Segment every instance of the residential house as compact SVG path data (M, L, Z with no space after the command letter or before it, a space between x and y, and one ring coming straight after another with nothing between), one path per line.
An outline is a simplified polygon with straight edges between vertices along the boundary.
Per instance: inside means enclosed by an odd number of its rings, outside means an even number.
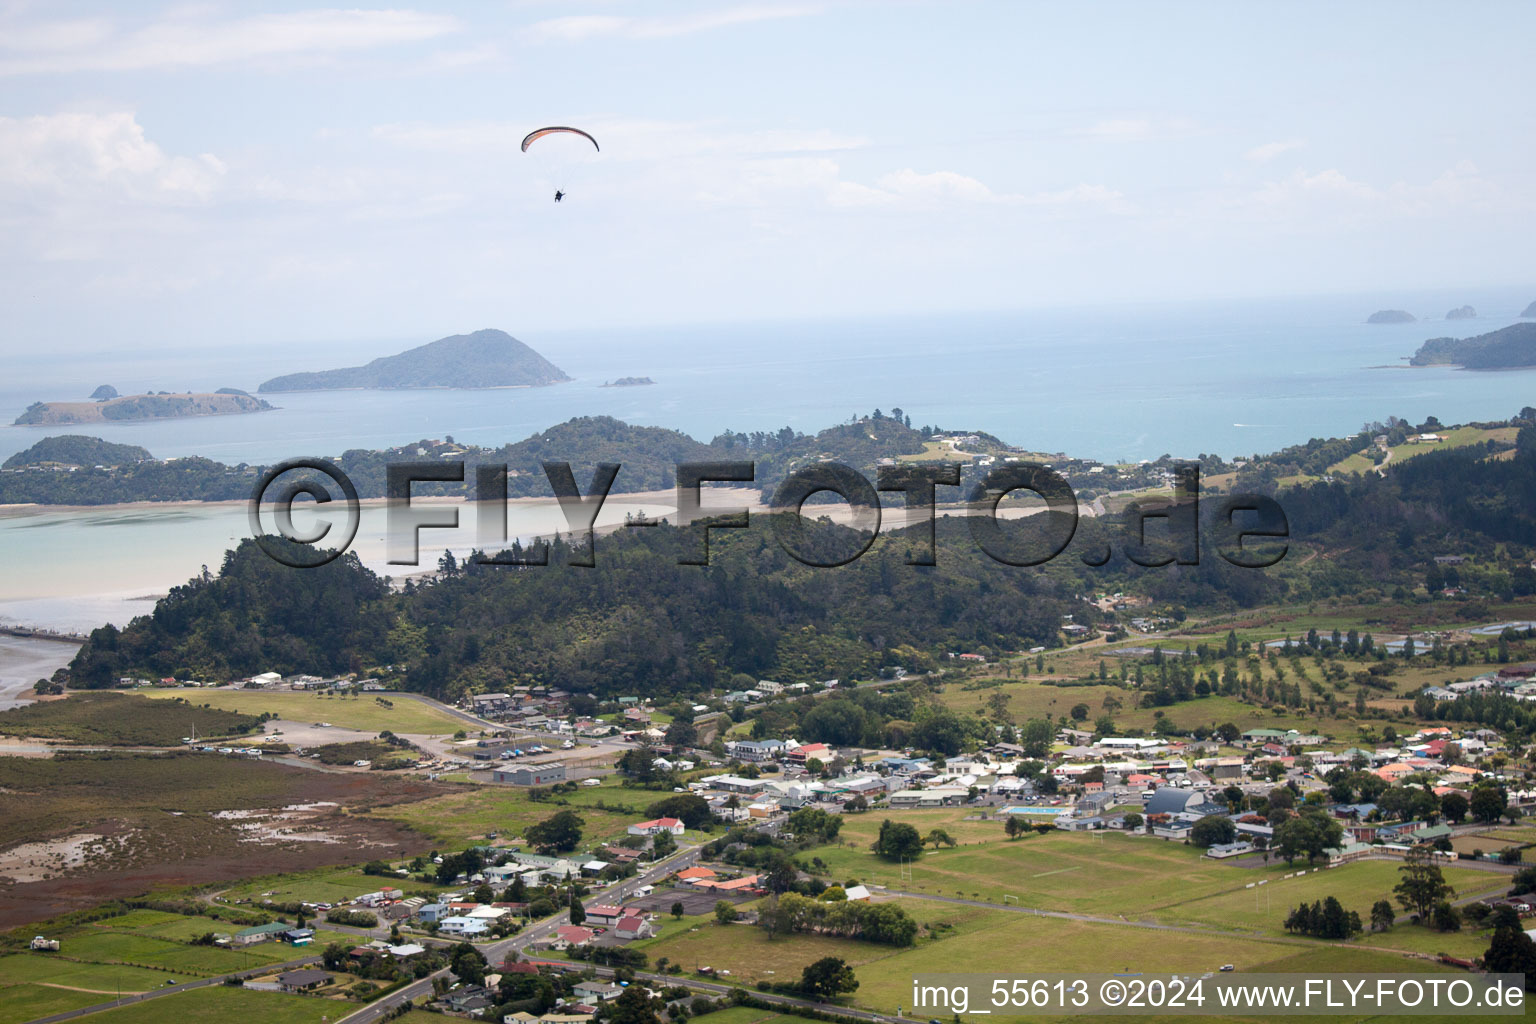
M726 747L729 755L740 760L750 762L764 762L775 759L783 753L786 744L779 740L743 740L729 742Z
M333 977L326 971L317 969L301 969L278 974L277 981L281 991L291 993L306 992L330 983Z
M483 918L466 916L453 916L441 919L438 923L440 930L443 934L460 937L474 937L486 935L490 930L489 922Z
M628 834L638 836L654 836L664 832L676 836L684 835L685 827L680 819L665 817L657 819L641 822L629 826L627 830Z
M273 922L266 924L250 927L234 933L232 943L237 946L248 945L274 940L290 929L290 925L283 922Z
M628 913L626 909L616 905L598 904L585 908L586 919L596 925L605 926L611 926L615 924Z
M585 945L591 942L595 934L591 929L585 927L572 925L565 925L556 929L553 944L558 948L566 948Z
M614 927L615 934L620 938L628 940L651 937L654 933L654 928L644 917L638 914L627 914L618 921Z

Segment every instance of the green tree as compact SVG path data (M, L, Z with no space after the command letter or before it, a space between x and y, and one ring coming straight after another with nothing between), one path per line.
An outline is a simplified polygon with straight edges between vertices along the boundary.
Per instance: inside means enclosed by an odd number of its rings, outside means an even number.
M1461 927L1461 913L1447 900L1440 900L1434 906L1431 916L1431 923L1435 930L1442 932L1448 932L1459 931Z
M1460 824L1466 817L1470 809L1470 804L1467 797L1456 791L1451 791L1441 797L1441 812L1447 821L1453 824Z
M569 909L569 918L570 924L578 926L582 924L586 918L586 912L578 896L573 891L571 895Z
M606 1024L661 1024L662 1019L661 1015L666 1005L665 1000L658 996L652 996L644 985L631 985L610 1004L611 1010L606 1017Z
M732 904L721 899L715 904L714 913L717 923L724 925L732 923L739 917L739 913Z
M1411 849L1399 869L1400 880L1393 890L1404 909L1419 916L1421 920L1428 918L1436 903L1446 900L1455 894L1454 888L1445 881L1440 867L1432 862L1429 848L1421 845Z
M1202 817L1190 830L1190 840L1195 846L1207 848L1213 845L1231 843L1236 838L1236 827L1232 820L1225 815L1213 814Z
M1470 812L1476 821L1487 823L1497 822L1505 813L1507 806L1507 797L1503 787L1491 784L1481 784L1473 788L1469 802Z
M1525 974L1525 991L1536 991L1536 943L1525 932L1516 912L1512 908L1500 907L1493 912L1494 927L1489 947L1484 956L1484 968L1491 973Z
M1383 899L1375 902L1371 909L1371 927L1373 931L1387 931L1393 926L1395 919L1395 913L1390 901Z
M829 956L820 959L803 968L801 986L802 991L818 999L831 999L842 993L855 991L860 986L853 970L841 958Z
M1049 721L1041 719L1031 719L1024 724L1020 731L1019 744L1023 749L1024 757L1042 759L1049 755L1054 732Z
M923 842L921 835L915 827L909 824L896 822L886 819L881 824L873 849L882 858L897 861L916 858L921 854Z
M670 912L675 919L679 920L685 915L685 908L681 901L676 901L671 907Z
M1274 829L1274 844L1288 863L1301 856L1305 856L1310 865L1316 858L1324 855L1326 850L1339 847L1343 841L1343 829L1341 824L1319 808L1308 807L1301 814L1283 821Z
M582 839L583 819L573 811L563 810L540 822L528 827L524 835L528 842L542 853L567 852L575 849Z

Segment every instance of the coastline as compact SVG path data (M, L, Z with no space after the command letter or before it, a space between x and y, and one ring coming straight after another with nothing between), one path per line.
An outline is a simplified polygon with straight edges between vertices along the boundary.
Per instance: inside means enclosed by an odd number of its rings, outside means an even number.
M35 503L0 504L0 516L17 513L43 512L47 513L137 511L172 510L183 508L243 507L249 505L249 499L228 499L210 501L188 500L158 501L141 501L94 505L59 505ZM675 502L676 494L670 489L636 492L609 492L608 499L623 499L630 501ZM411 504L468 504L472 500L463 496L413 496ZM509 506L526 507L555 504L558 500L552 495L548 497L521 497L508 499ZM379 497L360 499L360 506L367 508L381 507L390 499ZM749 491L754 494L759 492L750 488L719 488L718 491Z

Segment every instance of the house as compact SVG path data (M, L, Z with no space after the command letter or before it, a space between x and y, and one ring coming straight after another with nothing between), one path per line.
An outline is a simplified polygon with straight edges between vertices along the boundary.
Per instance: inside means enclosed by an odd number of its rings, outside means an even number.
M592 921L595 925L610 926L615 924L629 912L625 909L615 905L604 905L600 904L585 908L586 919Z
M594 979L577 983L573 988L573 992L584 1001L593 1002L601 1002L610 999L615 999L624 992L624 988L616 984Z
M290 925L283 922L273 922L266 924L250 927L235 933L233 940L234 945L249 945L274 940L289 930Z
M494 770L492 776L494 782L523 786L545 785L565 781L567 776L565 763L557 762L543 765L519 765L511 768Z
M409 959L425 952L425 947L415 943L407 943L388 947L388 952L397 959Z
M614 930L616 935L622 939L634 939L651 937L654 933L654 928L645 918L638 914L627 914L616 923Z
M560 948L585 945L591 942L595 934L591 929L582 926L566 925L556 929L556 935L555 944Z
M750 891L758 885L758 875L748 875L736 879L724 881L716 880L702 880L695 883L698 887L720 892L727 892Z
M729 755L740 760L750 762L763 762L772 760L783 753L786 744L779 740L740 740L727 743L727 750Z
M489 922L482 918L466 916L454 916L444 918L439 921L439 929L444 934L456 936L469 937L481 936L489 933L490 927Z
M763 779L749 779L742 777L730 775L719 775L707 777L703 781L713 788L727 792L748 795L760 793L767 789L768 781Z
M281 940L296 947L310 945L314 938L314 930L307 928L290 928L281 934Z
M278 974L277 981L281 991L290 993L305 992L330 983L332 979L331 975L326 971L317 969L301 969Z
M477 1017L485 1010L494 1005L492 994L484 987L479 985L467 985L452 991L441 998L440 1003L446 1007L446 1012L456 1016L467 1017Z
M865 886L861 884L848 887L845 891L847 900L851 902L867 902L870 898L870 890Z
M676 836L684 835L685 827L682 821L678 819L665 817L630 825L627 830L628 834L638 836L653 836L664 832Z
M676 873L678 880L685 882L695 882L716 878L716 873L707 867L695 866Z
M38 935L33 938L30 943L29 948L34 951L49 951L51 952L60 950L60 944L58 940L51 940L42 935Z
M776 681L768 680L759 680L755 687L760 693L768 695L775 695L783 692L785 688L783 684Z
M785 755L785 760L794 764L805 765L808 760L814 758L826 763L833 759L834 751L825 744L813 743L799 746Z

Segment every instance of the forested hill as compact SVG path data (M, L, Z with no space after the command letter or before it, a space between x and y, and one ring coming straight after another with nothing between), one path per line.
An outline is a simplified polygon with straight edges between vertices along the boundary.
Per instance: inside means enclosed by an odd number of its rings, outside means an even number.
M1536 323L1520 323L1485 334L1463 339L1444 337L1425 341L1409 362L1414 366L1452 365L1485 370L1523 368L1536 365Z
M671 428L631 425L608 416L577 417L497 449L452 443L452 439L426 440L382 451L357 449L344 452L336 459L363 497L384 497L387 465L400 462L439 463L449 459L466 462L465 483L416 485L413 494L469 496L474 491L475 467L483 463L508 467L508 491L512 497L553 497L542 464L547 461L570 462L584 489L596 464L610 462L622 466L612 492L633 493L673 487L678 463L704 461L755 461L757 482L768 495L791 469L808 462L830 459L872 472L878 459L922 452L933 430L917 431L895 416L875 415L806 435L787 428L771 433L724 433L706 444ZM227 500L249 498L261 467L227 466L200 457L173 461L114 464L117 468L64 474L36 471L0 475L0 503L72 504L87 505L152 500ZM977 435L995 450L1003 444L987 435Z
M393 594L350 554L318 570L285 569L248 540L228 555L219 575L190 581L122 631L98 629L70 667L73 686L110 687L123 674L229 680L265 671L322 673L400 668L395 683L440 697L537 681L597 693L689 693L728 683L734 673L790 679L867 678L883 664L930 665L951 650L1011 650L1056 643L1063 614L1087 614L1072 584L1032 570L1001 567L976 549L958 523L943 522L937 568L904 565L905 545L889 539L850 565L811 569L785 555L764 515L751 530L715 531L707 567L678 565L685 532L670 526L622 532L598 539L595 569L571 568L557 545L546 568L453 567L434 582ZM855 539L846 528L813 526L813 544L836 545Z
M31 466L114 467L153 460L151 453L143 447L108 442L98 438L80 435L59 435L45 438L23 451L8 458L0 468L11 469Z

